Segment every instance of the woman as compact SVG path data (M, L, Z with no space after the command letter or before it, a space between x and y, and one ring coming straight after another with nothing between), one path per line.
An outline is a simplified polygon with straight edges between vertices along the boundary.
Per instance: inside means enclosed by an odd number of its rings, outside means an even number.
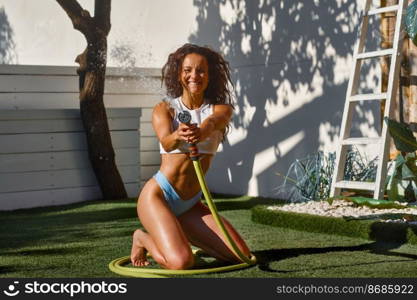
M240 261L232 252L220 231L217 227L209 210L200 200L201 190L188 150L188 143L196 143L199 150L203 171L206 173L219 144L223 138L232 115L231 95L229 89L231 81L228 63L216 52L208 48L190 44L185 44L169 56L168 60L162 70L162 80L165 84L168 95L174 99L158 103L153 110L152 124L160 143L161 161L160 171L146 183L138 199L137 209L139 218L146 231L136 230L133 235L131 261L134 266L145 266L149 264L146 258L147 250L158 264L167 269L186 269L192 267L194 263L190 243L200 248L208 254L220 260L236 263ZM250 252L244 241L228 222L223 218L225 225L241 251L249 257ZM178 121L178 114L183 111L188 111L192 117L191 123L183 124Z

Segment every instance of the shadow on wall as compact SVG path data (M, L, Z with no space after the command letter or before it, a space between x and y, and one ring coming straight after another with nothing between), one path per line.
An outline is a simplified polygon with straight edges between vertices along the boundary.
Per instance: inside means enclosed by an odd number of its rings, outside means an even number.
M260 1L244 0L240 1L224 0L220 1L202 0L194 0L193 4L198 10L197 22L198 27L195 33L189 38L190 42L202 45L209 45L214 49L221 51L232 66L233 80L236 86L236 107L232 133L238 131L246 138L223 144L224 151L219 153L208 176L213 191L221 193L258 195L272 197L277 197L276 188L282 183L282 179L276 175L277 172L285 174L293 160L315 152L323 145L323 130L327 140L332 141L338 138L346 90L350 64L357 33L360 8L355 1L305 1L297 0L288 1L270 0ZM372 123L363 113L359 122ZM367 65L368 70L375 67L376 63ZM348 74L339 74L341 70Z
M18 60L17 55L15 48L15 43L13 39L14 34L10 24L4 7L0 7L0 64L17 64Z

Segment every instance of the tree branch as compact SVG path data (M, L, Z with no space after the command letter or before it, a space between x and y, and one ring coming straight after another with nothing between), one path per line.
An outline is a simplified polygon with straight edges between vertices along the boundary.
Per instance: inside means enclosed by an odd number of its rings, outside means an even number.
M73 24L74 29L78 30L87 36L90 28L91 28L93 21L88 11L83 9L79 3L75 0L56 0L58 3L65 11L71 20Z
M95 6L94 17L96 25L101 30L103 31L106 36L107 36L110 30L111 26L110 16L111 8L111 0L95 0Z

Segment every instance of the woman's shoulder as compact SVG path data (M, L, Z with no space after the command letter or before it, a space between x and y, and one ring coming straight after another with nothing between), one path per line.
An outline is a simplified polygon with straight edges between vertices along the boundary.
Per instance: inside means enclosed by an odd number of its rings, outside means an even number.
M176 99L166 99L162 100L155 105L153 109L153 114L165 114L169 113L172 117L175 113L175 101L172 101Z
M175 108L179 105L179 98L165 98L159 102L154 106L156 107Z
M160 110L169 109L171 104L167 103L167 101L163 100L159 102L153 107L154 111L156 110Z
M230 114L233 112L233 106L230 104L214 104L212 105L213 109L213 112L225 113Z

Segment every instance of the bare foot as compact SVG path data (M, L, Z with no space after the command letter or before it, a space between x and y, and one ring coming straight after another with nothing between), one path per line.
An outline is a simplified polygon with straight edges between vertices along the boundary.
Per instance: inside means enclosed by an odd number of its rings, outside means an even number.
M131 262L133 266L135 266L140 267L149 265L149 261L146 258L147 251L141 243L140 240L140 236L143 232L139 229L138 229L134 232L132 240L131 258Z

